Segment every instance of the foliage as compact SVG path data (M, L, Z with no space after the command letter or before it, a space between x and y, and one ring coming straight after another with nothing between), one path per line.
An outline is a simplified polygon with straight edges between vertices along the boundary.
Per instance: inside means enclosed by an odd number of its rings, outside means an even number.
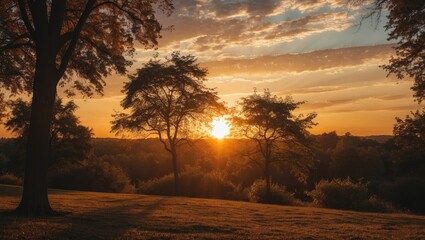
M303 115L295 116L292 112L305 102L294 102L289 96L284 99L271 94L267 89L263 94L254 93L254 94L244 98L243 97L240 103L242 113L234 118L234 122L238 125L242 126L242 134L249 138L261 138L268 139L272 141L277 140L286 140L288 143L291 140L305 140L309 134L306 130L315 124L311 121L317 116L313 113L309 114L304 118Z
M306 130L314 125L313 120L317 115L313 113L309 114L305 117L302 115L297 116L293 115L293 111L297 109L303 102L295 102L289 97L283 99L273 95L269 91L265 91L263 95L255 93L249 97L243 98L240 103L241 109L241 114L235 117L233 123L239 127L240 135L249 139L256 143L257 147L250 155L259 154L264 159L259 162L253 158L260 166L264 160L269 163L284 160L288 160L294 157L299 157L300 150L307 150L305 147L309 140L309 132Z
M64 104L61 99L57 99L55 103L55 111L51 131L51 141L50 146L51 150L49 162L50 165L56 164L60 162L67 161L75 162L84 160L89 154L91 150L91 140L92 130L80 124L78 117L75 114L77 107L72 100ZM23 151L27 141L31 110L30 104L20 99L9 103L11 110L11 117L6 121L5 125L8 130L18 135L19 138L16 143L23 146L18 147L17 151ZM15 161L23 161L23 157L21 153L21 159L15 159Z
M382 67L390 73L394 74L400 79L407 77L414 78L414 84L412 88L415 92L414 97L420 102L425 99L425 44L424 46L425 32L423 30L425 27L425 1L421 0L372 0L374 6L370 12L365 17L377 16L378 21L383 11L388 12L388 21L385 27L389 34L388 40L398 40L397 45L395 48L395 55L390 60L388 64ZM352 0L352 2L364 2L359 0Z
M334 149L336 146L339 140L339 138L336 132L334 130L333 132L325 133L322 134L315 137L316 142L319 148L325 150L325 151L327 150Z
M284 99L271 94L267 89L263 94L254 94L244 98L239 104L241 109L239 115L235 116L232 125L237 126L241 136L250 139L256 146L244 154L250 161L258 166L263 170L266 183L266 196L270 191L271 180L270 175L270 164L277 162L290 162L294 170L305 176L308 171L308 161L301 160L312 160L305 157L309 150L306 146L309 142L309 134L307 129L314 125L313 120L317 115L314 113L309 114L305 117L302 115L296 116L292 113L304 102L294 102L289 96Z
M421 176L406 176L394 180L394 181L381 184L379 188L379 194L385 199L393 202L398 208L412 211L417 212L425 213L425 204L424 206L425 198L425 179Z
M6 173L2 175L0 175L0 184L15 185L22 185L23 182L21 178L18 177L11 173Z
M294 193L294 198L304 201L312 201L304 192L314 190L316 183L323 179L339 178L344 179L348 176L356 176L355 180L370 181L369 187L370 196L364 200L364 204L360 210L372 211L395 212L395 207L391 206L391 202L399 209L411 209L411 203L398 203L407 200L402 196L409 196L410 201L417 199L419 205L421 201L420 192L422 188L421 183L424 179L420 174L403 187L394 187L402 181L396 178L413 175L401 173L399 161L408 162L411 156L404 156L400 154L398 147L386 144L380 144L365 138L357 137L348 134L344 136L337 136L338 140L337 144L327 144L328 141L322 142L321 136L315 136L313 152L317 161L312 165L305 182L300 182L290 171L290 167L286 163L274 165L270 172L275 183L286 187L287 191ZM240 199L247 200L247 190L241 194L241 189L248 189L255 181L263 176L261 169L247 163L238 151L248 151L255 145L247 139L227 139L219 141L211 139L202 139L191 145L184 145L179 149L180 157L180 163L183 169L195 168L189 176L181 177L193 180L181 180L184 187L183 194L188 196L209 197L228 199ZM174 195L172 171L168 162L169 158L162 145L157 139L96 139L92 139L94 157L115 166L119 166L128 176L132 185L146 193ZM13 153L16 139L0 139L0 163L0 172L12 172L9 167L11 163L15 163ZM210 174L215 177L215 173L220 173L218 178L224 178L219 193L215 194L209 191L202 192L212 187L197 186L205 180L199 180ZM235 191L225 191L226 182L230 183L235 187ZM354 149L354 158L349 155L350 149ZM51 170L69 167L65 164ZM214 186L213 182L201 185ZM404 193L403 189L411 189ZM418 192L417 198L413 197Z
M295 200L294 195L286 190L285 186L274 183L271 184L270 195L266 197L266 181L258 179L248 188L248 197L249 201L259 203L267 203L287 205L298 205L301 203Z
M81 164L73 164L59 168L56 168L52 173L49 180L49 187L56 188L74 190L109 192L117 192L134 193L135 189L128 177L121 167L114 165L100 159L91 159Z
M394 150L394 163L396 167L396 175L400 176L407 175L413 175L424 176L425 172L425 108L421 111L411 112L411 116L407 115L405 119L396 118L397 121L393 128L395 149Z
M175 181L175 191L178 192L178 183L179 167L177 157L177 149L186 138L189 131L194 130L193 126L195 121L208 121L216 111L224 110L223 104L219 103L217 93L205 86L207 70L200 67L196 62L196 58L190 55L186 56L182 56L177 52L173 52L171 58L163 62L156 59L150 61L137 71L124 86L125 97L121 104L124 109L130 110L130 114L120 113L114 115L115 120L112 123L112 131L117 132L126 131L139 132L156 135L164 147L166 151L170 153L173 166Z
M320 207L360 211L381 212L398 212L397 208L390 202L388 200L374 194L369 194L368 184L358 182L354 182L348 177L344 179L322 180L316 184L315 189L307 193L313 200L313 204Z
M385 164L383 159L386 157L383 153L384 152L375 141L362 139L350 135L346 135L341 137L334 149L333 148L330 155L331 159L329 164L330 176L327 177L338 178L344 178L348 176L353 179L381 179L385 173Z
M375 212L385 212L389 213L400 212L393 203L385 200L375 195L372 195L368 200L364 210L366 211Z
M125 130L158 135L163 144L166 149L171 150L171 142L179 143L184 131L191 130L187 124L197 120L210 117L214 111L224 110L224 106L218 102L218 97L216 92L205 86L207 70L201 67L196 63L197 59L191 55L183 56L178 52L173 52L170 59L163 62L157 59L152 59L147 63L134 75L130 77L130 81L125 84L123 91L126 95L121 104L124 109L129 109L131 113L129 114L120 113L115 115L112 130L118 132Z
M411 112L412 116L408 115L406 116L405 120L396 117L396 123L394 126L393 132L395 139L397 145L403 148L420 148L425 146L425 108L421 111L417 110L416 112Z
M181 175L180 194L184 196L206 198L216 198L225 199L242 200L243 197L240 189L224 177L222 173L216 172L204 172L198 168L190 168L183 171ZM170 174L159 178L155 178L140 184L138 191L144 194L169 195L174 195L174 182L173 176Z
M307 194L312 197L314 204L320 207L341 209L352 210L360 210L364 209L369 197L367 184L362 183L358 182L358 183L353 182L350 178L342 179L322 180L316 184L315 189Z
M72 93L72 87L88 96L96 92L102 92L104 82L102 78L114 71L123 75L131 62L126 59L126 55L131 56L134 52L134 41L139 42L149 47L156 46L162 27L155 17L155 6L159 6L166 14L170 14L173 8L170 0L139 1L134 0L126 1L100 1L90 0L83 3L79 1L27 1L21 0L4 2L0 7L0 84L13 92L32 91L34 72L36 68L36 60L44 61L36 51L40 52L47 47L55 50L53 59L56 71L53 81L60 81L61 86L69 85L68 92ZM42 21L50 15L50 22Z

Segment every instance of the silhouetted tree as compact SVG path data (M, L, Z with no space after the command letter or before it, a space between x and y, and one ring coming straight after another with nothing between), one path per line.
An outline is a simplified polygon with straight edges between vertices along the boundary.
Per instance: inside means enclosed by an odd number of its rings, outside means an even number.
M112 123L113 124L112 131L117 132L124 130L136 132L142 132L157 135L166 150L170 153L172 162L175 185L175 193L179 195L179 170L177 148L185 139L180 136L186 131L190 131L194 121L201 119L205 121L210 120L205 118L211 116L215 111L224 109L224 105L218 102L218 97L213 90L205 86L207 70L200 67L196 62L196 58L190 55L186 56L182 56L177 52L173 52L171 58L163 62L157 59L151 60L140 69L137 72L124 87L125 97L121 104L124 109L130 109L130 114L121 113L114 115L115 119Z
M13 92L32 92L32 103L26 155L24 187L22 198L16 212L32 215L43 215L54 213L48 201L47 186L47 164L49 156L50 128L58 85L68 87L67 94L73 94L74 89L86 95L90 95L95 92L102 93L104 82L102 78L114 72L124 74L131 63L125 56L131 56L135 50L133 44L136 40L147 46L155 46L160 35L161 27L155 17L155 5L168 14L172 11L173 7L170 0L94 0L76 1L54 0L17 0L13 1L3 1L0 5L0 84L5 88Z
M385 153L384 149L379 146L379 143L369 139L362 139L362 138L345 134L347 135L342 136L335 147L331 152L331 160L329 168L329 174L326 178L338 178L342 179L348 177L355 180L364 179L371 180L383 178L385 171L384 163Z
M397 123L395 125L393 131L396 140L396 144L407 147L421 147L425 146L425 108L421 111L417 110L416 112L411 112L412 116L409 115L408 114L404 120L400 118L396 118Z
M416 174L414 175L424 176L425 172L425 108L420 111L412 112L411 115L407 115L405 119L396 118L396 123L393 130L395 144L397 148L396 155L396 168L398 173L402 175L409 175Z
M284 99L271 94L267 89L263 94L259 94L255 93L242 99L240 103L241 111L240 115L234 118L234 125L238 126L242 135L251 140L256 144L256 148L245 155L263 170L264 177L266 181L266 196L270 195L271 178L270 171L270 165L275 162L288 161L295 159L300 159L306 149L305 145L308 141L309 134L307 129L314 125L313 120L316 116L315 112L305 116L296 116L292 113L304 102L294 102L289 96ZM293 160L292 164L301 164Z
M389 36L388 40L398 40L397 45L395 48L395 55L390 59L389 64L382 66L385 70L396 75L400 79L407 77L412 77L415 81L411 89L415 91L414 97L420 102L425 99L425 11L425 1L421 0L374 0L372 9L364 18L376 16L379 22L382 13L388 11L388 20L384 28L389 32ZM351 2L364 4L364 0L350 0Z
M319 148L323 150L325 150L334 149L336 146L339 140L339 138L335 131L331 131L333 132L325 133L324 133L316 137L316 141Z
M65 104L63 104L61 99L57 99L55 103L54 115L53 117L51 130L50 145L49 166L51 166L65 161L72 162L78 162L83 160L87 157L91 150L91 140L92 130L80 124L79 120L75 114L77 107L72 100ZM28 140L28 134L30 122L31 110L31 104L19 99L18 100L10 102L11 113L11 117L6 121L5 125L8 130L18 135L16 142L19 146L16 148L20 151L24 151ZM24 167L23 160L16 157L14 165L21 167Z

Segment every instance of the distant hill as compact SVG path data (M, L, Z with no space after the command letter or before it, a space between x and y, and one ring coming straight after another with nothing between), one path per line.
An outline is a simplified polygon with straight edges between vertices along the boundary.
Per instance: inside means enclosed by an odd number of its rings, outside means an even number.
M390 139L394 137L391 135L372 135L370 136L362 136L362 138L370 139L375 141L379 143L384 143Z

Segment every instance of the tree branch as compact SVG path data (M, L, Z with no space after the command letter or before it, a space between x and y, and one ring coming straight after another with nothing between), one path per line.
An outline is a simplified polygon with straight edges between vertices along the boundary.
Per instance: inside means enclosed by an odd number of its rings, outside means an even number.
M157 134L161 143L163 143L165 150L171 153L172 152L170 148L168 146L166 142L162 137L162 134L160 130L156 130L157 132Z
M33 40L35 40L35 31L33 26L32 26L30 21L26 10L26 6L24 0L18 0L18 3L21 17L23 21L28 32Z
M59 77L63 75L67 67L69 62L72 55L75 50L79 37L83 27L87 20L92 10L95 0L88 0L88 1L84 10L73 32L73 35L70 43L61 61L60 67L59 67L58 71Z
M28 34L23 34L21 35L20 35L10 42L2 46L0 46L0 52L10 49L18 48L24 46L29 45L27 46L32 46L30 42L17 43L19 40L27 38L30 38L30 35Z

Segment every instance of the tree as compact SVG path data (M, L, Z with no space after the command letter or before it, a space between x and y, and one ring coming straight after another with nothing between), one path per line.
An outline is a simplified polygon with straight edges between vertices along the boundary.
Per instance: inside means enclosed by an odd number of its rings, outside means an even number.
M405 119L396 118L396 123L393 130L394 140L396 147L396 155L395 153L396 161L396 171L402 175L412 175L424 176L425 172L425 123L425 108L421 111L411 112L411 116L407 115Z
M125 56L132 56L135 50L133 44L136 40L147 46L155 46L160 35L161 27L155 17L155 4L167 14L171 13L173 7L170 0L94 0L76 1L54 0L16 0L2 2L0 9L0 83L4 88L13 92L27 92L32 93L31 115L28 136L23 195L16 212L28 215L45 215L54 213L48 201L47 186L47 164L49 156L50 128L58 85L68 87L67 94L74 94L74 90L89 96L96 92L101 94L104 84L102 78L114 72L124 74L131 63Z
M304 102L294 102L289 96L284 99L271 94L267 89L263 94L259 94L255 93L242 99L240 103L241 111L240 115L234 118L234 125L239 127L241 135L249 139L254 143L256 147L246 155L251 161L262 169L266 183L266 197L270 195L271 177L270 170L270 165L275 162L290 161L293 159L298 159L306 149L306 145L309 135L307 129L314 125L313 120L317 115L314 113L309 114L305 117L301 115L296 116L292 113ZM293 162L295 165L300 163Z
M396 118L396 123L394 126L393 132L395 137L396 144L400 146L406 147L410 147L419 148L425 146L425 108L421 111L417 110L416 112L411 112L412 116L408 115L406 116L405 120L400 118Z
M213 90L205 86L207 70L199 66L196 62L196 58L190 55L184 56L177 52L174 52L169 59L163 62L157 59L151 60L138 70L136 75L131 76L130 81L125 84L123 91L126 95L121 104L124 109L130 109L130 114L121 113L115 114L112 129L113 132L119 132L123 130L153 134L157 136L167 152L170 154L173 168L175 187L175 193L179 195L179 174L178 155L177 148L186 139L181 137L184 131L190 131L195 120L202 120L207 121L210 116L216 111L224 110L224 105L218 102L218 96Z
M384 28L389 32L389 40L398 40L397 44L395 48L395 56L391 57L387 65L381 66L390 74L394 74L400 79L407 77L414 78L414 84L412 88L415 97L419 103L425 99L425 10L425 1L421 0L374 0L372 9L364 18L376 16L379 21L383 11L388 11L388 21ZM364 1L356 0L351 0L351 2L359 3L364 3Z
M64 162L79 162L85 159L89 154L91 150L91 140L92 130L80 124L78 117L75 114L77 107L73 101L69 101L65 105L59 97L55 102L54 114L52 122L50 142L50 152L48 164L50 166L57 165ZM31 104L19 99L9 103L11 110L11 116L5 123L6 129L18 135L17 144L20 145L17 149L21 151L24 150L24 146L27 144L31 112ZM22 166L24 165L22 161L15 159L17 165Z
M338 178L342 179L348 177L357 180L362 179L371 180L382 179L385 173L385 167L384 163L385 156L385 152L378 143L370 139L366 139L346 134L347 135L341 136L335 147L330 152L331 161L330 161L327 178Z

